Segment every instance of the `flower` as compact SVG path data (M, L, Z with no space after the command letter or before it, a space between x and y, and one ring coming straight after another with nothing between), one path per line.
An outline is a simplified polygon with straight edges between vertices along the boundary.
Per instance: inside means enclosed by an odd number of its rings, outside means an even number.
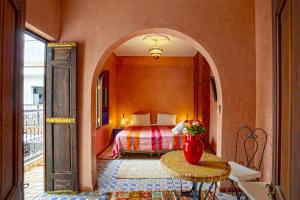
M192 126L192 124L190 123L188 123L186 124L187 128L191 128Z
M184 133L182 134L187 134L188 133L188 129L187 128L183 128L182 132Z
M183 133L185 134L189 134L193 135L193 136L197 134L201 134L205 133L206 129L204 127L202 123L202 121L196 120L185 120L184 123Z
M201 124L198 122L200 121L193 121L192 124L193 126Z

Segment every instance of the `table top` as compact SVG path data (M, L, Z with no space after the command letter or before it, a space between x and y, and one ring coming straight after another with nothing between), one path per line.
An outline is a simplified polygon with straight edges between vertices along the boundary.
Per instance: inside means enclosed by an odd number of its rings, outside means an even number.
M229 164L227 162L213 154L212 153L204 152L198 164L196 165L192 165L186 162L184 155L182 150L178 151L172 151L163 155L160 159L161 167L166 170L171 175L174 177L190 181L197 182L217 182L226 179L230 174L231 169Z

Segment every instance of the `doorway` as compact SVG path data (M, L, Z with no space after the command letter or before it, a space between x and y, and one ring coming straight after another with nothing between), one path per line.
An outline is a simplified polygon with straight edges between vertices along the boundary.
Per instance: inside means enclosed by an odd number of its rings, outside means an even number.
M45 122L44 118L45 114L44 110L45 108L45 91L44 93L45 79L46 49L47 41L31 32L25 32L24 37L24 71L23 75L24 80L23 95L24 100L23 107L24 111L23 118L23 127L24 163L24 187L25 199L36 199L44 190L44 160Z

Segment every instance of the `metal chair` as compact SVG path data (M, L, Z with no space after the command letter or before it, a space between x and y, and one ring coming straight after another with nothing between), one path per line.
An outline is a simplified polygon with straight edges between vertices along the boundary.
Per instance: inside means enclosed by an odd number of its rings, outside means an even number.
M239 181L238 186L243 192L246 195L246 199L248 197L252 200L268 200L272 199L272 189L270 183L266 182L240 182Z
M251 129L250 127L245 126L240 128L237 132L235 150L235 161L229 161L231 168L231 173L229 177L230 182L234 189L238 200L241 196L239 192L234 183L253 181L259 181L261 174L260 170L265 150L267 141L267 135L266 131L260 128ZM243 146L243 152L238 148L241 143Z

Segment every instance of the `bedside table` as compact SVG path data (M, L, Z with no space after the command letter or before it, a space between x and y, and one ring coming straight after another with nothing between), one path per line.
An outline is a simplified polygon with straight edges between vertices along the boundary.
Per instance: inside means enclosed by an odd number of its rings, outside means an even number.
M115 138L119 132L123 130L123 128L114 128L112 131L112 140L114 141Z

